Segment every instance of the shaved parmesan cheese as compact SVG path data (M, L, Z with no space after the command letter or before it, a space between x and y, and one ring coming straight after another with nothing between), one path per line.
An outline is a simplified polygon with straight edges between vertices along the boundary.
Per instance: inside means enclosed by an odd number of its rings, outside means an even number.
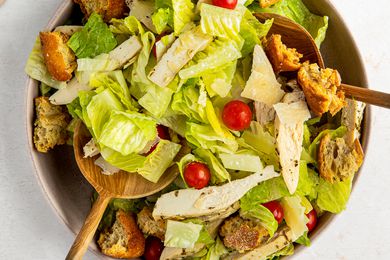
M264 51L260 45L256 45L254 50L253 59L252 72L241 95L243 97L267 104L267 105L271 106L275 104L281 100L284 95L284 92L281 88L281 84L277 80L273 71L272 66L269 61Z
M89 85L80 83L78 82L77 78L74 77L73 79L66 84L66 88L64 88L60 89L53 94L49 99L52 104L59 105L65 105L70 103L75 99L78 97L78 92L81 91L87 91L93 89Z
M302 151L302 147L304 128L304 121L310 118L310 113L305 102L301 101L289 104L281 103L274 105L277 116L275 123L277 147L279 152L282 176L291 195L294 193L298 185L299 177L299 168L300 158Z
M285 222L286 220L287 225L291 230L292 235L291 238L293 242L303 235L308 229L306 225L308 221L308 219L305 214L305 207L301 205L301 198L298 196L294 196L292 197L285 197L281 199L281 204L283 208L284 216Z
M157 200L153 213L153 217L156 219L176 219L208 215L222 211L236 202L252 188L262 182L280 175L274 171L273 166L268 166L262 171L251 175L245 178L233 181L224 185L207 187L199 190L193 189L187 189L179 190L164 194Z
M148 78L154 83L161 87L166 87L175 77L178 72L193 58L196 53L205 49L213 39L213 37L208 35L204 34L199 27L193 29L184 33L179 36L157 64L151 72Z

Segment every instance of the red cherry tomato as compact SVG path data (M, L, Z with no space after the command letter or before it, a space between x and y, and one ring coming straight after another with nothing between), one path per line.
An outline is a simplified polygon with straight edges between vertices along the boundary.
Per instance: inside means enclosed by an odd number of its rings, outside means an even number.
M187 184L191 187L193 187L197 189L201 189L207 186L209 182L211 175L209 169L205 164L198 162L191 162L185 167L184 172L184 178Z
M284 216L284 212L282 207L280 203L277 201L272 201L262 204L265 207L272 212L275 218L279 225L283 220Z
M243 102L238 100L235 100L230 102L225 105L222 114L222 118L224 123L228 128L232 130L241 131L249 127L252 119L252 112L249 106Z
M159 139L170 140L170 137L168 128L162 125L157 125L157 129ZM146 156L153 152L156 148L158 144L157 142L156 144L152 146L148 152L147 151Z
M309 219L307 224L306 225L308 229L309 233L310 232L316 227L317 223L317 214L315 210L314 209L312 210L307 214L306 215L308 218Z
M144 257L147 260L159 260L160 257L164 246L162 242L159 238L153 236L149 236L146 240L145 246Z
M231 9L235 9L236 6L238 1L236 0L213 0L212 3L213 5L218 6L224 8Z

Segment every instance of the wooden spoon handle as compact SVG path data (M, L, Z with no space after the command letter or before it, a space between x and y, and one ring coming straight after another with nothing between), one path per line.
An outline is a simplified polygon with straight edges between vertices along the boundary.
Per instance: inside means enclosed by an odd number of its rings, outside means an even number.
M341 89L345 92L347 97L353 98L356 100L364 102L370 104L383 107L386 108L390 108L390 94L376 91L364 88L358 87L353 86L345 84L341 84Z
M101 219L107 207L111 197L104 194L99 194L98 198L95 202L92 208L75 240L66 257L66 260L81 260L85 253L95 233Z

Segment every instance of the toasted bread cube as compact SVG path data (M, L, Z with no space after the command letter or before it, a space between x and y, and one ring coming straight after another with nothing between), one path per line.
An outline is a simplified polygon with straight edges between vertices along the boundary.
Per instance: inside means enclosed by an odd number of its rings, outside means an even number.
M362 164L364 157L363 150L358 139L355 140L353 147L349 147L346 143L344 138L337 138L332 141L330 134L326 134L321 140L318 152L318 160L319 170L320 176L329 182L332 183L336 181L343 181L354 175Z
M345 96L344 92L339 88L341 84L341 78L337 70L329 69L320 69L317 64L309 64L309 62L305 62L300 69L298 73L298 81L304 92L308 104L311 110L318 116L320 116L328 111L334 116L339 111L346 105Z
M260 0L259 3L261 8L266 8L280 1L281 0Z
M266 53L272 65L274 70L277 74L284 71L294 71L298 70L301 66L300 59L303 55L297 52L296 48L289 48L284 44L283 44L281 39L281 35L277 34L273 34L267 39L263 39L263 45Z
M105 231L101 233L99 238L98 243L101 249L104 254L116 258L122 258L126 259L139 257L143 255L145 248L145 240L144 236L138 227L135 219L131 213L127 213L123 210L119 210L116 214L116 219L113 225L110 229Z
M44 59L47 68L49 72L53 78L59 81L67 81L71 79L73 71L76 69L77 65L75 56L72 50L66 44L69 38L70 37L61 32L41 32L40 37Z
M123 18L128 11L128 8L124 0L74 0L75 3L79 4L82 11L86 19L94 12L102 16L102 17L105 22L109 22L113 18Z
M70 121L70 117L65 108L61 106L50 104L48 97L39 97L35 99L36 113L37 118L34 125L34 136L33 138L36 149L40 152L46 153L56 145L61 145L66 143L68 137L66 129Z
M157 237L164 241L165 234L166 230L167 222L166 220L155 220L152 215L152 211L153 209L147 206L145 206L137 215L137 222L143 233Z

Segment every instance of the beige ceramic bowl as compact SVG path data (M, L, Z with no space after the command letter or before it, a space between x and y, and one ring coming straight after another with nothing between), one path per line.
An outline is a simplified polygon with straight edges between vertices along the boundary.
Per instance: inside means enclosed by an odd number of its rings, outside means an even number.
M71 231L75 234L79 231L86 216L90 209L90 199L92 192L92 188L79 171L73 156L72 148L68 146L59 147L47 154L38 153L33 147L32 138L34 113L33 100L38 94L38 87L36 81L29 79L27 83L26 95L27 132L31 157L34 163L36 176L48 200L58 216ZM359 86L367 86L367 82L363 64L357 48L351 36L342 19L333 6L326 0L306 0L305 2L314 13L330 16L330 21L329 28L327 37L321 49L327 66L338 69L342 76L344 82ZM50 30L64 23L70 16L74 7L72 0L64 0L45 29ZM368 141L370 121L370 112L367 108L363 125L363 132L362 141L364 150L366 150ZM320 221L318 227L312 235L312 239L319 235L335 216L333 215L324 215ZM99 259L109 259L100 253L95 243L90 245L90 250L96 254ZM296 255L303 250L303 246L296 250Z

